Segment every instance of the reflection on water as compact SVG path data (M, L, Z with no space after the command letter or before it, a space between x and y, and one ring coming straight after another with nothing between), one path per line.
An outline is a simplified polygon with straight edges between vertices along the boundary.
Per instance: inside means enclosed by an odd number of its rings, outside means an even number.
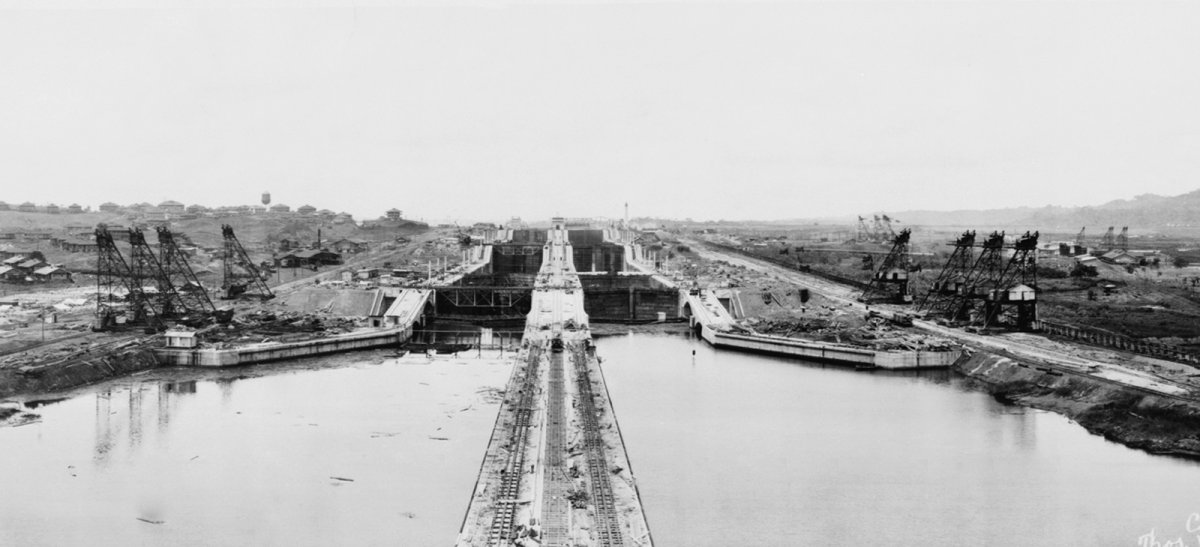
M787 359L717 350L685 337L633 336L602 339L598 348L656 546L779 545L1137 545L1137 537L1153 529L1180 529L1185 516L1200 511L1200 464L1150 455L1103 440L1056 414L1001 405L988 395L965 387L963 379L947 372L863 372Z
M41 422L0 431L0 545L435 545L453 542L495 417L498 403L492 392L505 384L512 365L489 354L467 358L429 357L395 358L393 352L368 352L225 371L160 370L91 388L60 402L38 406Z
M122 386L100 388L94 395L95 407L94 462L104 464L115 443L124 442L131 452L135 452L143 437L143 424L150 419L156 423L158 437L163 438L169 427L171 411L176 397L195 395L197 382L192 380L179 382L139 383ZM143 405L146 399L154 399L153 417L147 418Z

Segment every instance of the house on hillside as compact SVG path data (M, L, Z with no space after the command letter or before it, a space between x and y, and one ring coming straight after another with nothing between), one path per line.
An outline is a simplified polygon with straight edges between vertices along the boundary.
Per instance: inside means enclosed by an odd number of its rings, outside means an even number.
M321 249L319 250L305 250L292 252L279 257L278 262L281 267L318 267L324 265L336 265L341 264L342 260L340 254Z
M69 271L59 266L48 265L37 269L32 272L32 277L35 282L70 282L72 279Z
M285 213L290 213L290 208L287 204L278 203L280 204L270 205L269 211L276 214Z
M334 242L330 246L330 248L339 253L345 254L350 253L357 253L365 251L369 249L369 243L363 240L343 238Z
M158 210L164 213L175 214L185 213L186 209L185 205L177 201L169 200L163 202L158 205Z
M80 214L84 212L83 207L76 203L73 203L67 207L67 212L70 214Z
M37 212L37 206L31 202L24 202L18 206L17 210L20 212L30 213Z
M1123 250L1116 249L1100 255L1100 259L1105 262L1115 264L1122 265L1139 264L1139 258Z
M121 206L115 203L111 202L105 202L99 206L99 211L107 213L116 213L120 212Z
M297 211L300 215L309 216L316 212L316 208L310 205L306 204L298 208Z

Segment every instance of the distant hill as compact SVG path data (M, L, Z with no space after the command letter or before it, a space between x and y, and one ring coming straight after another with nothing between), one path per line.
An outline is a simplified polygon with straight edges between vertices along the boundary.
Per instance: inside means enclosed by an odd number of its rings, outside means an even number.
M1200 190L1176 196L1162 196L1151 194L1143 194L1129 200L1116 200L1098 206L1078 207L1047 206L1038 208L1027 207L973 211L966 210L952 211L914 211L896 212L894 216L900 219L907 225L955 225L1034 226L1043 229L1077 229L1084 226L1100 229L1107 226L1127 226L1143 228L1160 228L1176 226L1200 226Z

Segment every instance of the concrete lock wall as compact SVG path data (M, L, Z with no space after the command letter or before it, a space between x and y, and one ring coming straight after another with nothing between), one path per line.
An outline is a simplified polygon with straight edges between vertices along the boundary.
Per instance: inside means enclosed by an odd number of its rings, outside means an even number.
M660 312L668 319L675 319L681 317L680 312L682 308L679 291L671 288L650 276L612 275L586 275L580 277L584 295L584 310L593 320L610 321L656 321Z
M602 244L591 246L572 246L572 252L575 269L579 272L590 272L594 271L611 272L617 272L624 271L624 247L613 244Z
M584 291L584 310L592 320L603 321L656 321L660 312L668 319L678 318L679 304L679 291L668 289L645 289L630 287L622 289L600 289Z
M492 255L491 268L493 274L537 274L542 265L543 255L541 246L532 247L525 245L495 245Z
M187 366L220 367L242 365L284 359L291 359L361 349L366 349L398 344L410 338L412 334L412 327L406 327L360 333L354 333L313 340L292 343L270 344L223 350L213 349L182 350L170 349L157 349L154 353L159 364L166 366Z

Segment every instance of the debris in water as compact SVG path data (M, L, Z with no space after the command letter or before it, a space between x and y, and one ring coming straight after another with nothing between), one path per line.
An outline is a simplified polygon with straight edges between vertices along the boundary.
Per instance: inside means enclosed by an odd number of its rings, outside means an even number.
M441 437L429 436L429 439L434 440L444 441L448 441L450 439L445 437Z
M148 523L152 524L159 525L163 524L166 521L158 520L153 520L140 517L136 517L137 520Z
M335 476L330 476L330 479L332 479L345 482L354 482L354 479L347 478Z

